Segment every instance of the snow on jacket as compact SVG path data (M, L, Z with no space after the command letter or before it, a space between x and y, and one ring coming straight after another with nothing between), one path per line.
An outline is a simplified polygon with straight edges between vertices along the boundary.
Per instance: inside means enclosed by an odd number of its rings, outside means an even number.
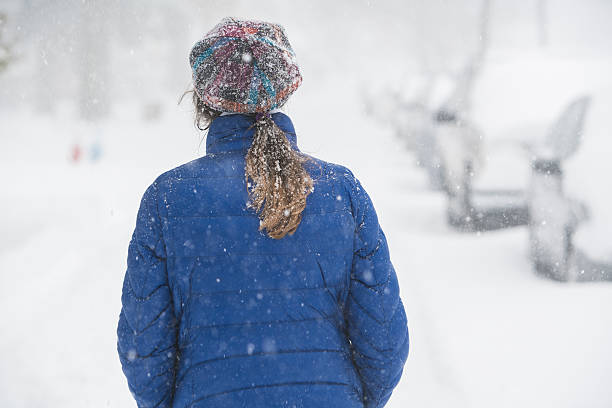
M276 241L258 230L259 218L247 205L243 158L253 138L252 117L238 114L215 118L208 133L205 156L160 175L144 193L129 248L118 329L118 353L128 385L139 407L342 407L383 407L399 380L408 352L408 331L396 275L390 259L386 239L368 194L348 168L316 159L307 168L314 181L314 192L308 196L303 218L295 233ZM275 113L272 118L286 133L293 147L299 151L291 119L282 113Z

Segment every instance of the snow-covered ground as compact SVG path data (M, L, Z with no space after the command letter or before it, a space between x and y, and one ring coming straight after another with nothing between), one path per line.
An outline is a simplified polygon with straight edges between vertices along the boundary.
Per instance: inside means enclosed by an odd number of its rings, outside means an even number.
M558 283L534 276L529 262L527 229L519 228L482 234L457 233L445 224L446 201L441 193L430 190L423 170L414 165L415 158L394 135L391 126L366 116L362 96L367 86L387 83L400 90L411 81L420 54L448 39L460 45L464 38L453 34L454 15L465 8L458 3L435 1L446 16L429 15L448 30L433 39L405 36L406 48L401 48L404 24L418 25L422 6L402 9L407 17L395 12L401 1L369 2L350 7L345 2L329 3L338 21L324 20L314 33L311 28L313 16L320 16L323 2L267 3L268 8L238 1L241 16L254 16L286 23L303 68L305 81L285 109L293 120L301 149L318 157L349 166L369 191L388 239L409 321L411 349L404 375L388 407L467 407L602 408L612 406L612 283ZM144 121L135 86L155 88L156 82L130 80L155 67L147 65L137 72L115 72L125 82L114 91L117 96L111 117L97 124L83 123L64 94L54 115L34 113L28 101L22 102L26 64L26 58L0 81L0 311L0 408L134 407L116 353L116 328L128 244L134 225L139 201L146 187L162 172L204 154L202 138L193 128L188 100L179 108L174 104L180 91L166 95L161 119ZM570 99L586 93L594 96L580 151L565 164L567 192L590 206L592 219L580 227L575 242L590 254L602 258L612 254L612 191L606 176L612 172L612 90L609 21L611 7L603 0L590 0L586 8L571 0L556 0L550 14L551 42L545 49L524 47L535 35L530 13L516 3L498 3L491 18L504 23L496 26L473 99L473 121L484 131L485 168L476 183L487 186L518 188L527 184L529 159L505 142L538 138ZM76 142L84 148L80 163L70 161L71 149ZM89 159L97 142L103 150L99 161ZM332 40L340 32L350 33L351 43ZM229 8L209 10L215 18L232 13ZM379 42L382 30L399 35ZM421 34L439 29L424 22ZM352 22L366 29L347 31ZM209 15L205 6L199 15Z

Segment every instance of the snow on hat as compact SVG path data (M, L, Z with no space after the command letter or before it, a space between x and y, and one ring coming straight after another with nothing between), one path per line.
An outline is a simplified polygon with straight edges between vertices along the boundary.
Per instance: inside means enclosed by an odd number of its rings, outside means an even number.
M201 40L194 45L190 54L190 63L192 68L195 91L203 102L211 108L222 112L245 113L268 112L283 105L292 93L298 88L302 81L295 55L282 26L266 22L238 20L231 18L225 18Z

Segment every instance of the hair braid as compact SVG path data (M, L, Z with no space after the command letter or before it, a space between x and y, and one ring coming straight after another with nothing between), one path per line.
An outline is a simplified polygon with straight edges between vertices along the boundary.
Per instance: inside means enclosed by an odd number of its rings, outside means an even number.
M252 144L246 155L246 163L245 176L249 198L249 206L259 212L260 223L259 230L266 229L269 236L279 240L287 234L292 235L300 223L303 211L306 205L306 198L314 189L313 181L303 165L309 158L293 149L284 132L274 122L269 114L258 114L255 123L255 132Z

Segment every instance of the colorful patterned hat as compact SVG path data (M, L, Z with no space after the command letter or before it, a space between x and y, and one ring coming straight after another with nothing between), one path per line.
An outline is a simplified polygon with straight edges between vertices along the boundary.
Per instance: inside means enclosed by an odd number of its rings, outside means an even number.
M245 113L267 112L282 106L293 92L298 88L302 80L294 53L282 26L265 22L237 20L232 18L225 18L200 41L195 44L190 54L190 63L192 68L195 91L203 102L213 109L224 112Z

